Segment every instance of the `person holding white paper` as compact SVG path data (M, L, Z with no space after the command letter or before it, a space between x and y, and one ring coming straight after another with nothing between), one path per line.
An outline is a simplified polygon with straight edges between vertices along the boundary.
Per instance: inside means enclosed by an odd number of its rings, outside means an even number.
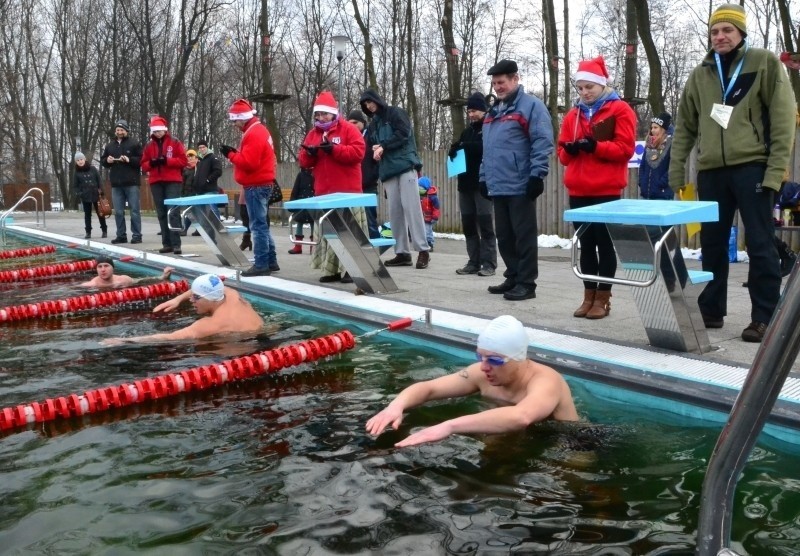
M460 139L452 144L449 153L449 159L454 159L459 151L463 151L466 162L466 171L458 175L458 186L459 206L468 257L468 261L465 266L456 270L457 274L463 275L476 274L483 277L494 275L497 264L497 250L493 219L493 206L492 201L483 197L479 190L479 172L483 154L483 139L482 134L483 120L488 108L484 95L476 91L470 95L467 101L466 109L470 124L461 134Z

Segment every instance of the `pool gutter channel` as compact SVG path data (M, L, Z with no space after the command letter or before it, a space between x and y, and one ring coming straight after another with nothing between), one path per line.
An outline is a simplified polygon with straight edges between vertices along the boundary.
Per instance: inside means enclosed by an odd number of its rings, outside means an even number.
M531 341L528 355L535 360L555 367L566 375L645 394L669 399L706 409L728 414L749 369L733 363L728 364L707 360L699 356L616 342L560 330L532 326L526 323ZM236 287L246 293L314 313L322 313L334 319L344 317L357 323L367 331L385 327L389 321L406 316L422 320L427 308L391 300L391 296L360 296L308 283L277 278L256 278L237 281ZM417 321L406 331L389 333L398 338L406 336L436 349L439 344L456 351L473 352L478 332L490 319L477 315L430 308L430 322ZM179 260L148 253L126 263L159 271L166 263L181 270L182 275L198 275L209 272L227 276L231 286L236 279L236 270L188 260ZM768 420L770 424L800 431L800 379L789 378ZM89 245L75 244L74 240L66 236L28 229L16 230L83 251L92 256L98 252ZM102 244L103 251L124 255L136 255L131 249ZM287 283L297 287L284 288Z

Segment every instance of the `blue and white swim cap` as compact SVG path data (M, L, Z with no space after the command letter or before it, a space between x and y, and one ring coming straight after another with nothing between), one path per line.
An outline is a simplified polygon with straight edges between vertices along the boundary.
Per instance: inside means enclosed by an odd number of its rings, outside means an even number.
M224 299L224 285L222 281L217 275L211 274L206 274L198 277L194 280L191 287L192 293L205 299L211 301L220 301Z

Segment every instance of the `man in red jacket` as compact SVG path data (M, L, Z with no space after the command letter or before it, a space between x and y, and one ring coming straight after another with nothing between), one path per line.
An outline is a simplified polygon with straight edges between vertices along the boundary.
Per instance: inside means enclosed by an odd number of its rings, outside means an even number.
M229 108L229 118L243 135L238 149L222 144L219 151L234 165L234 180L242 186L249 219L249 223L253 241L255 260L254 265L240 274L245 277L266 276L279 269L274 241L270 233L267 215L268 202L276 176L276 158L270 133L256 116L256 112L246 99L237 99Z
M141 166L143 171L147 173L160 227L162 240L162 247L158 253L173 253L177 255L181 255L181 239L179 231L171 231L168 224L166 207L164 201L168 199L180 197L183 178L182 172L187 164L187 158L184 146L181 142L169 135L167 120L159 115L151 117L150 126L151 139L143 149ZM180 229L181 225L179 214L174 213L173 227Z

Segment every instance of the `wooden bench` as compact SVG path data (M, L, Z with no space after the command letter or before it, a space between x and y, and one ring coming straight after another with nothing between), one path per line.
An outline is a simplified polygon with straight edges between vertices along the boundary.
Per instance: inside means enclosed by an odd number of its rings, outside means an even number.
M684 276L677 275L674 261L682 257L677 240L676 226L694 222L718 221L718 207L716 202L624 199L565 211L564 220L582 224L573 238L572 257L573 272L582 280L631 286L636 305L651 345L674 350L702 353L710 350L707 334L696 300L698 293L697 288L687 288L693 284L701 284L714 279L711 272L688 270ZM606 224L626 278L611 278L582 274L578 268L577 245L588 224ZM666 259L672 267L672 276L676 277L675 283L667 285L660 267L662 263L661 249L668 249L669 255ZM654 227L660 228L662 235L654 240L651 236Z

